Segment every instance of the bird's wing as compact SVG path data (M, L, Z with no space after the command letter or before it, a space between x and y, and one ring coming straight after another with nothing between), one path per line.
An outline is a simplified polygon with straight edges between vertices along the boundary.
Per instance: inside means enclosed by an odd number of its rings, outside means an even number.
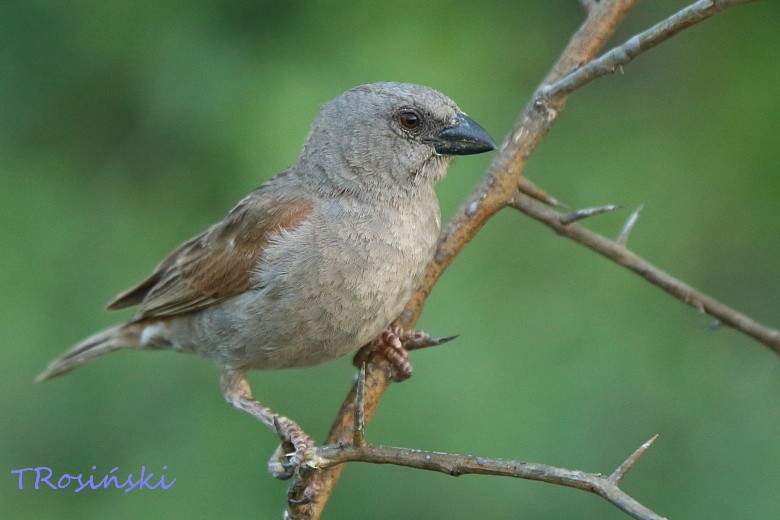
M267 183L257 189L239 203L224 220L184 243L165 258L149 277L119 295L106 306L111 310L120 309L140 304L136 319L177 315L201 309L248 290L251 284L250 277L271 235L279 231L295 227L310 214L313 206L312 200L304 197L293 198L277 196Z

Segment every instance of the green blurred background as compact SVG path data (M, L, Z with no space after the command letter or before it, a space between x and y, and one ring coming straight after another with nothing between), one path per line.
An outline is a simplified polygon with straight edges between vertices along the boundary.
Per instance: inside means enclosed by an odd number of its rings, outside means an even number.
M118 352L56 381L34 386L31 379L48 361L78 339L127 315L104 313L103 303L142 277L173 247L219 218L243 195L294 160L318 105L354 85L379 80L409 81L440 88L500 140L583 16L575 0L359 3L242 1L70 2L25 0L0 3L1 330L0 371L0 510L4 519L102 518L280 518L286 485L269 478L264 467L277 439L263 427L223 404L215 367L201 359L169 353ZM432 333L461 335L449 346L414 354L415 377L389 390L366 434L375 443L530 460L607 473L649 436L659 432L660 439L624 482L629 493L672 519L780 518L780 384L777 355L730 329L708 329L709 319L630 274L509 209L492 219L438 282L419 325ZM615 202L627 209L587 221L588 226L613 237L634 205L646 204L630 247L671 273L765 323L780 326L780 148L778 140L780 105L780 2L766 1L728 11L645 54L618 75L597 81L576 94L525 169L528 176L573 208ZM530 482L488 477L452 477L395 467L350 465L330 502L325 519L627 518L607 503L583 492ZM255 395L322 439L354 375L347 358L314 368L251 375ZM89 473L95 464L98 476L117 465L126 474L144 466L178 480L169 491L87 491L19 490L12 469L47 465L59 473ZM438 189L445 219L472 188L492 157L485 155L459 159ZM620 28L616 42L685 5L678 0L643 2Z

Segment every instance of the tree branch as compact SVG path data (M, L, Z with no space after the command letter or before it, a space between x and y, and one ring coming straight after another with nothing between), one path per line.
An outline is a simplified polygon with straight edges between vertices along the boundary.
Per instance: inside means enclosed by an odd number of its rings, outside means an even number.
M434 259L429 265L424 279L409 301L398 321L402 326L413 327L435 282L456 255L476 233L490 216L505 206L516 190L520 180L520 173L529 155L552 124L556 112L545 110L540 114L538 105L530 102L521 113L482 180L442 231ZM572 37L562 54L544 80L543 85L555 79L576 65L592 59L603 47L619 23L639 0L602 0L589 13L585 21ZM318 520L344 466L340 465L320 471L295 476L288 492L288 506L285 517L291 520ZM390 368L383 359L371 356L363 387L364 407L364 421L369 421L381 397L392 381ZM338 412L325 443L332 444L348 441L352 435L355 395L354 384ZM560 95L557 100L562 108L566 97ZM310 501L302 499L313 495Z
M780 331L761 324L673 277L629 250L622 244L574 224L569 225L562 223L562 214L554 210L518 191L510 203L512 207L541 222L552 229L557 233L583 245L641 276L649 282L689 305L714 317L737 330L751 336L780 355Z
M626 43L630 47L617 52L614 63L606 59L592 70L582 66L598 54L623 18L639 0L602 0L582 2L588 10L586 18L519 116L500 147L499 152L479 184L468 197L442 231L436 253L420 285L397 320L397 324L409 328L413 327L433 286L445 269L491 216L515 200L518 188L544 200L544 194L535 190L522 180L521 173L531 153L550 128L572 91L588 82L610 72L620 65L620 52L628 56L626 62L675 33L733 5L751 0L714 0L697 2L680 13L693 9L699 18L685 16L685 25L664 26L676 16L658 25L658 35L637 44L633 38ZM295 476L288 492L288 507L284 517L291 520L317 520L321 513L339 477L343 463L315 471L303 471ZM385 359L372 355L367 360L365 377L361 377L362 424L369 421L382 395L392 381L392 373ZM332 445L352 441L355 419L355 384L342 404L325 443ZM719 304L713 301L701 304L714 309Z
M375 445L327 445L315 447L307 452L303 465L312 471L316 471L350 462L364 462L376 464L389 464L442 473L453 476L472 474L501 476L540 481L583 490L599 495L637 520L663 520L663 518L638 502L619 488L619 481L644 453L658 436L654 436L635 451L609 476L524 461L466 455Z
M640 54L652 48L680 32L724 10L736 5L748 3L755 0L699 0L648 29L632 37L621 45L614 48L598 58L556 80L549 85L541 89L541 97L551 98L570 94L575 90L596 79L620 70L622 66L627 64Z

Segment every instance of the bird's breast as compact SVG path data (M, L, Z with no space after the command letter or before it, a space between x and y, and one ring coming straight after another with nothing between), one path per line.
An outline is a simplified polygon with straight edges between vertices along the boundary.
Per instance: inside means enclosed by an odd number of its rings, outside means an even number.
M276 238L264 253L256 280L264 298L257 301L263 306L262 321L278 323L274 328L278 335L277 342L285 342L291 365L313 364L354 351L372 339L396 318L420 281L434 250L439 230L438 202L434 199L433 204L377 207L351 201L338 200L323 204L305 224Z
M418 207L403 208L393 207L380 209L356 206L336 209L337 225L332 228L330 234L323 235L320 244L319 287L314 290L319 292L324 312L351 322L343 324L363 340L370 339L398 315L421 278L425 268L432 255L438 235L438 208L433 211Z

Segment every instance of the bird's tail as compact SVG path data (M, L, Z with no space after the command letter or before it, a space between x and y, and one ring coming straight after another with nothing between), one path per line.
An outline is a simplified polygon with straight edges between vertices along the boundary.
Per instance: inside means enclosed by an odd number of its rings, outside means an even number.
M129 323L114 326L99 332L87 338L75 345L59 357L50 362L47 368L36 377L36 381L47 380L67 372L97 357L124 347L138 346L143 325L137 323Z

